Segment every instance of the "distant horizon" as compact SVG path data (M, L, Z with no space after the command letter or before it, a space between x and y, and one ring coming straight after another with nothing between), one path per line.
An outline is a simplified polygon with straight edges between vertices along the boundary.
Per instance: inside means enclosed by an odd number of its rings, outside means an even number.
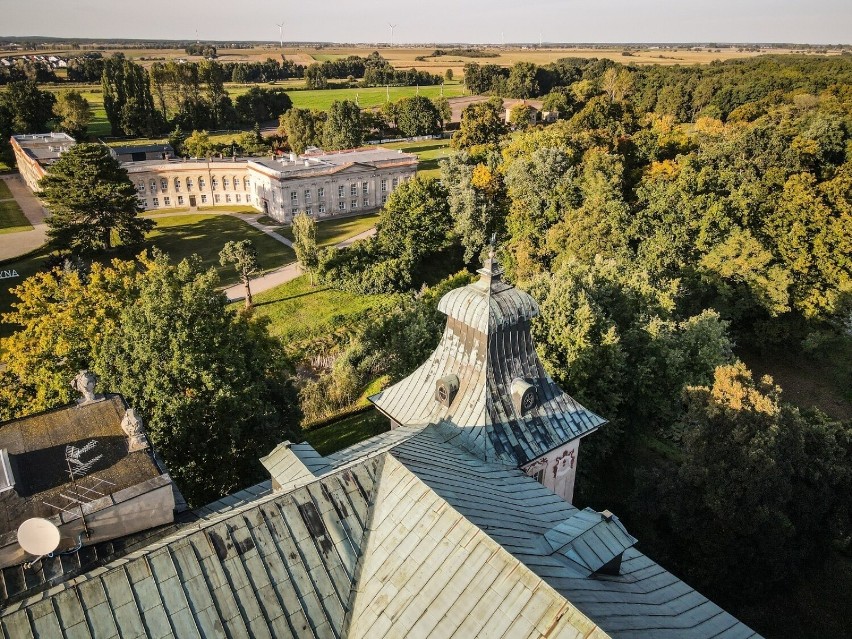
M369 45L383 48L402 47L460 46L505 48L518 46L547 47L597 47L654 46L703 46L710 47L757 46L779 48L812 47L830 47L835 48L852 47L852 42L830 42L734 41L711 40L701 41L540 41L475 42L471 41L397 42L391 43L380 41L338 41L308 40L298 41L284 40L284 47L315 46L350 46ZM256 39L237 39L169 38L69 36L21 35L0 35L0 40L17 41L28 41L89 42L96 44L116 42L163 43L179 43L196 42L214 44L248 44L267 45L280 48L279 41Z
M238 7L220 0L148 0L142 5L129 5L111 0L0 0L6 37L187 41L224 42L278 42L279 24L283 23L283 41L294 43L389 43L407 46L444 43L485 44L509 43L520 44L544 42L559 44L672 44L689 43L834 45L852 38L852 5L846 0L699 0L687 4L677 0L650 0L641 4L631 0L538 0L525 6L511 0L467 0L463 5L451 0L432 0L428 3L411 0L371 0L360 3L296 3L289 0L244 0Z

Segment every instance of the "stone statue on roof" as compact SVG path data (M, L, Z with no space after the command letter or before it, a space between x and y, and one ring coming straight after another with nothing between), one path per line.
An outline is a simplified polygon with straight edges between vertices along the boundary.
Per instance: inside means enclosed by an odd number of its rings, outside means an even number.
M96 394L94 390L98 380L96 375L90 371L81 369L71 382L71 387L78 392L82 394L81 398L77 399L77 404L81 406L93 403L103 399L103 395Z
M149 447L142 420L133 408L128 408L125 413L121 423L121 428L129 438L128 447L128 452L132 453L138 450L142 450Z

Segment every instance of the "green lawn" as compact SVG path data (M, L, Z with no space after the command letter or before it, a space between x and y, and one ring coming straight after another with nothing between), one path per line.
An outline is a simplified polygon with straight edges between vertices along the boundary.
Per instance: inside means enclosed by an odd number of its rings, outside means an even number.
M281 339L288 348L298 351L300 342L340 330L345 330L365 314L378 307L386 298L382 296L364 296L340 291L319 285L311 288L309 277L305 275L273 289L254 296L255 313L270 320L270 332Z
M404 142L384 144L381 146L392 149L400 149L404 152L410 153L414 153L419 157L418 174L422 177L440 177L439 161L451 153L450 144L450 139L437 139L417 142Z
M191 254L199 254L205 267L214 267L219 273L223 284L232 284L238 281L233 266L221 267L218 255L225 243L232 240L237 241L250 238L257 248L259 261L262 269L271 270L296 260L295 255L290 248L255 229L239 219L229 216L208 213L172 216L152 216L157 225L155 229L148 237L148 244L159 248L170 255L175 262Z
M376 212L367 215L337 219L331 219L317 222L317 241L320 246L331 246L365 231L374 226L378 222L380 214ZM278 230L279 234L293 241L295 239L292 232L292 227L286 226Z
M390 429L389 422L387 418L374 409L348 417L346 417L324 427L304 432L304 439L322 455L328 455L367 439Z
M288 93L295 107L313 109L328 110L332 102L336 100L358 100L359 105L363 108L382 106L389 98L390 102L395 102L404 97L410 97L418 94L418 87L391 87L386 91L385 87L370 87L368 88L350 88L315 90L292 91ZM445 97L454 97L463 95L463 86L459 84L448 84L444 86L443 93ZM431 98L439 97L441 90L441 86L420 86L419 95Z
M13 198L13 196L8 186L4 180L0 180L0 200Z
M32 230L33 227L24 215L19 205L13 200L0 201L0 234L6 234Z

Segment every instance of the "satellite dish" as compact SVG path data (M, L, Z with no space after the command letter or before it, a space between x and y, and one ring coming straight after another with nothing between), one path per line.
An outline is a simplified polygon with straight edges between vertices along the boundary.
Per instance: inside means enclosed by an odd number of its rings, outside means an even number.
M55 525L46 519L42 518L30 518L23 522L19 527L17 531L17 540L21 547L28 553L37 556L42 556L53 552L59 546L60 538L60 531Z

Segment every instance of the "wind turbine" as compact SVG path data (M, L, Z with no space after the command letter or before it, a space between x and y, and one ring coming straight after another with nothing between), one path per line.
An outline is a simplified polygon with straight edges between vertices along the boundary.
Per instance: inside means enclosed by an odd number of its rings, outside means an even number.
M391 46L393 43L394 29L399 25L395 24L387 23L390 28L391 33L390 42Z
M278 26L279 30L280 45L283 50L283 28L285 23L283 22L281 23L276 23L276 26Z

